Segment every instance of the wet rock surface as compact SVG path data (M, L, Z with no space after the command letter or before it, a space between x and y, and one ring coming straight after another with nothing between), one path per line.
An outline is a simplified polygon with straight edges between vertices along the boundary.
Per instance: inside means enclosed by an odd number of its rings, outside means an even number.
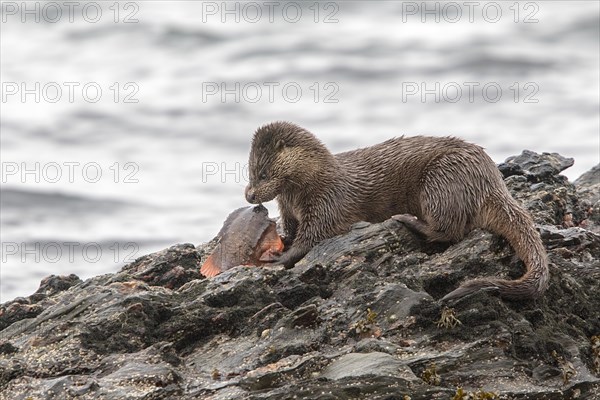
M598 209L598 167L572 184L558 173L573 162L556 154L523 153L500 166L511 193L530 211L536 221L550 258L551 282L547 293L541 299L517 302L503 300L488 293L477 293L446 308L437 301L467 278L492 275L518 278L525 269L505 240L488 232L475 230L459 243L445 246L427 244L392 219L379 224L357 223L350 233L322 242L290 271L279 267L236 267L208 280L197 271L211 246L178 245L141 258L117 272L82 281L75 276L45 278L37 292L26 298L18 298L0 306L0 399L405 399L419 399L488 398L492 393L503 399L600 399L600 245Z

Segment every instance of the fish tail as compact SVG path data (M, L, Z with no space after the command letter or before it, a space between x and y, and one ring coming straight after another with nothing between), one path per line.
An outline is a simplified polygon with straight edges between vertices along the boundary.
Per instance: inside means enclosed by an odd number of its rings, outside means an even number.
M208 278L213 277L221 273L222 272L220 268L215 264L213 255L210 255L203 264L200 270L201 274Z

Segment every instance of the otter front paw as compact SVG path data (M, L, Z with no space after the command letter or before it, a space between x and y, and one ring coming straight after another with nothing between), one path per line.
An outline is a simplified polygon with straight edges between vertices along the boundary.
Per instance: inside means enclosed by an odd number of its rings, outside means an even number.
M430 232L426 223L420 220L416 216L409 214L400 214L394 215L391 218L401 223L413 232L426 237L428 236Z
M307 252L301 249L292 247L288 250L284 252L281 256L273 261L274 264L282 264L287 269L293 268L296 262L302 259Z
M273 261L273 264L282 265L286 268L284 269L290 269L294 267L296 261L292 259L288 256L289 252L286 252L279 256L280 257L275 257Z

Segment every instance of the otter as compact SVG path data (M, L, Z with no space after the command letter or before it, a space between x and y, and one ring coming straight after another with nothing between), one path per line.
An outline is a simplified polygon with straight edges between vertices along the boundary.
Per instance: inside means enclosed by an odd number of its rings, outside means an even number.
M474 228L483 228L505 237L526 266L526 273L517 280L482 278L467 281L444 297L442 301L455 300L481 290L497 291L502 298L515 299L537 298L546 290L549 278L547 255L531 217L511 196L496 165L481 147L454 137L435 137L421 136L393 138L374 146L333 154L309 131L289 122L273 122L257 129L252 140L249 162L249 183L245 190L245 197L251 204L260 204L277 198L286 249L274 262L290 268L320 241L349 231L352 224L361 221L377 223L392 217L433 242L458 242Z

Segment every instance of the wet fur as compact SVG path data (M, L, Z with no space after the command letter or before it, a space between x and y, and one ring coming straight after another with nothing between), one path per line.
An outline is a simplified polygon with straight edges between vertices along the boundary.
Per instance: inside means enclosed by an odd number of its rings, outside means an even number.
M299 260L315 245L323 240L348 231L353 223L360 221L381 222L393 216L432 241L457 242L474 228L483 228L505 236L527 267L526 275L514 281L491 278L476 279L467 282L442 299L449 300L459 298L479 290L494 290L506 298L529 298L539 296L547 288L548 272L546 253L530 216L510 195L495 164L481 147L453 137L428 137L422 136L394 138L374 146L332 155L314 135L293 123L277 122L260 127L254 135L249 160L250 183L246 189L246 197L253 203L267 202L277 197L286 244L293 243L277 262L290 266Z

